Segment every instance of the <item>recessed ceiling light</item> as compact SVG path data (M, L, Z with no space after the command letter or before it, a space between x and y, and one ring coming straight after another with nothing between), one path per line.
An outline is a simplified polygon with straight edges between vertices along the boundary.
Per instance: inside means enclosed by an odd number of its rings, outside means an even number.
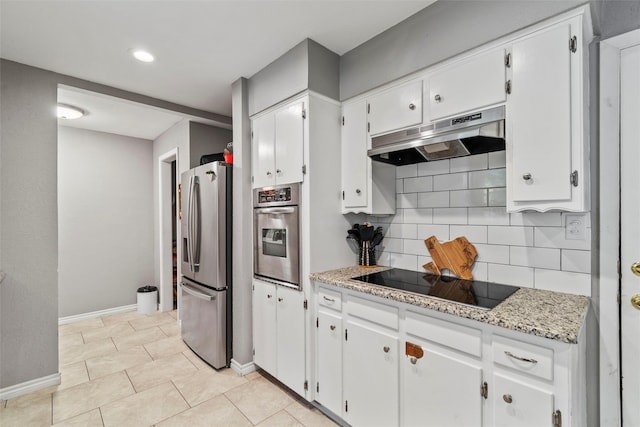
M76 119L82 117L87 113L85 111L77 107L70 105L66 104L58 103L57 108L57 117L63 119Z
M152 62L155 60L154 56L150 53L144 50L137 49L132 51L132 55L138 60L142 62Z

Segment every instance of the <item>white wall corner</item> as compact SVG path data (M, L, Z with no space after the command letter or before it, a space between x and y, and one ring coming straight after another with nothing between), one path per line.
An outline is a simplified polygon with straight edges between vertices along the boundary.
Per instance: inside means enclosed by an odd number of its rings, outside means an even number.
M241 364L234 359L232 359L231 362L230 366L232 370L233 370L241 376L244 376L252 372L257 370L257 367L253 361L250 362L245 364Z

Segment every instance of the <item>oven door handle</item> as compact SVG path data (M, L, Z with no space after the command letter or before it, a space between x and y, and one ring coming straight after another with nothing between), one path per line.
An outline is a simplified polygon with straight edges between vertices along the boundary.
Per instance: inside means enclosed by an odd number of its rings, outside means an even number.
M207 301L212 301L216 299L216 297L200 292L190 287L184 283L182 283L182 290L187 293L197 298Z
M296 209L293 207L275 207L271 208L260 208L256 209L256 214L260 215L269 214L290 214L295 213Z

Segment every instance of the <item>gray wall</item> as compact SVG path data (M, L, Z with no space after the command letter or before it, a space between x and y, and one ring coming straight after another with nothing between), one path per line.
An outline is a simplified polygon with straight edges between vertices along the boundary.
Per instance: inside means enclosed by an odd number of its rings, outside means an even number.
M228 143L232 141L232 130L207 125L195 122L190 122L189 129L190 168L198 166L202 155L217 153L222 152Z
M0 64L0 207L0 267L7 275L0 288L0 389L34 379L58 373L58 288L57 147L57 119L54 115L58 85L63 84L217 121L223 125L229 125L232 121L229 117L201 111L156 99L1 59ZM188 161L188 151L183 157Z
M340 99L344 100L411 73L427 67L549 17L584 3L586 1L479 1L467 0L453 1L441 0L422 10L393 27L346 53L340 59Z
M604 39L640 28L640 1L636 0L606 0L602 2L600 13L601 25L601 38Z
M136 289L140 286L153 283L154 267L153 240L152 141L99 132L60 126L58 130L58 239L59 318L129 305L136 303Z
M334 99L338 99L339 94L338 85L340 75L338 55L312 40L305 39L261 70L248 80L248 112L250 116L303 91L309 89Z

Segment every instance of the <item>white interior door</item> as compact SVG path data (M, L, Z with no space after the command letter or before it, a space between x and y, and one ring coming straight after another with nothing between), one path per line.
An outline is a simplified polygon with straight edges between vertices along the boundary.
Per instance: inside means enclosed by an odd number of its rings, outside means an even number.
M621 304L622 403L622 417L624 426L640 426L640 406L637 401L640 394L640 300L633 304L632 299L640 299L640 200L637 195L640 182L640 44L620 50L620 122L621 156L621 262L622 269Z

